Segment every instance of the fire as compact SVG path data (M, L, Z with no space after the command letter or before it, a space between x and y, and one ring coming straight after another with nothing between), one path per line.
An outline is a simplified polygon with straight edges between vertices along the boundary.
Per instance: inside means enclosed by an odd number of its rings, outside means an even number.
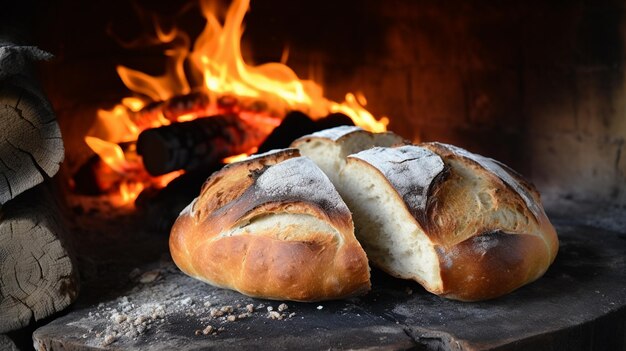
M225 163L232 163L236 162L241 161L247 158L248 156L257 152L258 148L253 148L253 149L246 153L243 153L225 158L222 161Z
M118 66L117 71L121 79L135 95L125 98L111 110L99 110L96 120L85 141L107 166L120 175L119 191L123 202L132 202L145 187L162 187L182 173L177 171L158 177L152 177L143 170L141 157L137 155L134 144L143 130L230 112L229 97L243 106L237 112L241 119L254 123L268 135L289 110L297 110L307 113L313 120L335 112L340 112L350 117L355 124L374 132L385 131L389 120L384 117L377 119L365 109L366 101L363 95L348 93L341 104L324 98L322 86L310 80L302 80L284 63L271 63L255 66L249 65L244 62L240 46L243 20L250 4L248 0L235 0L229 8L223 25L219 22L208 1L201 0L200 7L207 24L192 46L186 33L175 28L168 31L155 24L156 39L161 43L172 47L164 52L167 59L165 73L160 76L154 76L126 67ZM160 106L174 99L192 95L201 97L202 104L181 111L173 116L167 115ZM225 158L223 162L233 162L245 157L248 153ZM202 84L193 87L187 74L201 80ZM186 62L192 69L186 73L184 69ZM281 60L286 61L287 50ZM128 145L126 151L120 144Z
M143 183L139 182L122 182L120 185L120 190L121 202L125 204L135 200L139 195L144 188Z

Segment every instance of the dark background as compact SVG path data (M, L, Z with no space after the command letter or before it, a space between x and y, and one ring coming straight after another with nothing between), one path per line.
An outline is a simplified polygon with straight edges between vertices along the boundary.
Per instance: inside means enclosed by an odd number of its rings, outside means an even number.
M537 184L546 199L626 204L626 159L624 147L626 136L626 93L624 84L625 2L615 0L589 1L426 1L420 0L310 1L254 0L245 21L244 56L249 63L278 61L286 45L290 50L288 64L303 78L313 78L322 84L331 99L342 100L346 92L362 91L369 101L368 107L377 116L385 115L391 118L390 129L414 141L437 140L456 144L501 160L519 170ZM131 40L150 30L151 14L157 15L166 26L176 23L193 37L205 26L194 2L172 1L61 1L33 1L9 5L2 23L7 27L16 26L30 29L24 40L55 54L55 60L39 66L41 81L57 111L68 148L67 167L81 162L82 139L96 108L110 107L128 92L115 73L115 66L120 64L155 74L163 68L162 48L126 49L115 39ZM144 10L144 16L138 15L137 7Z

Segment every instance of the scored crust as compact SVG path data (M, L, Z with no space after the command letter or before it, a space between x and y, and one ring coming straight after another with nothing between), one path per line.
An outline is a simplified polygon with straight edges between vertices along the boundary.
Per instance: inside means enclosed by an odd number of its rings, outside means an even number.
M517 174L498 162L447 144L429 143L418 146L406 146L395 148L374 148L349 156L337 187L353 213L357 235L373 264L397 277L416 280L431 292L450 298L469 301L493 298L507 293L540 277L554 260L558 247L558 239L540 204L539 193Z
M558 240L556 232L543 210L539 194L533 186L517 173L498 161L472 153L457 147L441 143L423 143L422 146L440 155L450 170L449 175L439 184L433 188L430 196L434 199L427 210L428 231L437 244L445 293L448 297L469 300L497 297L535 280L542 276L554 260L558 251ZM450 231L457 235L449 236Z
M175 262L182 271L196 278L217 286L233 289L250 296L272 299L286 299L298 301L313 301L342 298L362 294L370 290L369 269L366 255L355 237L350 212L326 176L310 159L300 156L297 149L285 149L251 157L246 160L228 165L211 176L204 185L200 195L181 214L172 229L170 240L170 251Z

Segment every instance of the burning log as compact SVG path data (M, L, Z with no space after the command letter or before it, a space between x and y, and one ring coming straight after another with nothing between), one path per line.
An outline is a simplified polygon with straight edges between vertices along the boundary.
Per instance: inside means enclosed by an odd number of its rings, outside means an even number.
M266 103L255 99L237 97L230 95L224 95L217 98L216 104L212 104L208 95L202 91L189 93L185 95L175 96L165 101L155 101L143 107L140 111L132 113L133 122L140 128L148 128L164 118L172 122L184 122L200 116L217 115L236 115L243 112L254 113L264 113L269 116L276 115L280 115L280 113L270 110Z
M24 327L34 320L39 320L63 309L75 300L78 290L77 270L64 239L66 232L60 220L59 206L53 197L46 182L20 195L2 207L0 211L0 333Z
M219 170L224 164L218 163L213 166L183 174L168 184L165 188L156 190L152 188L141 193L135 202L136 207L145 213L145 217L153 219L147 223L150 229L160 232L169 232L179 214L199 193L203 184L212 173Z
M286 115L280 126L274 129L259 148L258 153L266 152L273 149L287 148L291 142L300 137L314 132L342 125L354 125L354 122L346 115L339 113L334 113L314 122L310 117L303 113L298 111L292 111Z
M267 134L263 129L252 125L235 115L226 115L201 118L187 122L183 122L143 131L139 136L137 143L137 153L142 156L145 168L153 176L161 175L178 170L184 170L189 171L206 167L210 167L218 163L224 158L230 156L247 152L261 143Z
M140 127L149 127L153 125L154 121L158 121L161 116L166 119L172 122L178 122L180 117L187 115L194 116L199 113L203 114L210 105L209 97L204 92L193 92L188 94L179 96L175 96L166 101L158 101L150 103L137 112L133 114L133 121Z
M218 170L224 165L218 162L211 166L202 168L182 175L174 180L161 190L146 191L141 194L135 203L137 207L146 213L146 217L156 219L149 223L151 229L161 232L168 232L181 211L198 195L202 185L213 172ZM340 113L332 114L315 122L305 114L298 111L293 111L286 115L280 126L275 128L258 149L258 153L265 152L272 149L288 147L294 139L313 132L341 125L353 125L352 119Z
M60 130L51 106L37 84L31 72L30 61L35 60L49 59L51 55L31 46L20 46L4 41L0 37L0 122L1 126L0 131L0 204L1 205L52 176L58 171L60 163L64 157L64 150Z

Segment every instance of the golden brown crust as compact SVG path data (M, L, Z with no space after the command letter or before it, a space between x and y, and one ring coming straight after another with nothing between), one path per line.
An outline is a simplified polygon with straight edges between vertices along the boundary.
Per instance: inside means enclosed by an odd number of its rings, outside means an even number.
M469 301L489 299L506 294L540 277L554 260L558 249L558 240L554 229L543 211L538 192L517 174L498 162L447 144L429 143L416 146L406 146L394 148L373 148L348 157L352 174L358 175L369 169L367 176L389 185L394 200L386 200L390 205L399 203L402 208L387 217L392 221L412 221L420 228L428 247L435 251L431 259L425 258L425 248L420 250L421 263L435 274L425 275L408 271L400 265L393 265L394 261L370 252L372 258L379 267L395 276L411 277L433 293L455 299ZM398 242L397 236L390 251L402 251L401 245L410 243ZM385 232L385 236L395 236L395 233ZM365 248L371 249L371 245L364 243ZM352 206L361 206L353 201Z
M432 188L427 209L428 224L425 230L435 245L439 255L443 288L440 293L446 297L468 301L489 299L503 295L539 278L554 260L558 250L558 239L554 229L542 208L539 194L534 187L517 173L491 159L518 184L512 185L502 179L499 171L493 172L475 159L456 152L445 144L428 143L420 145L440 155L448 167L449 172L445 179ZM468 182L470 177L476 177Z
M514 234L498 231L472 237L449 248L437 247L440 261L443 290L440 295L450 298L465 301L485 300L501 296L537 279L544 272L551 262L549 259L550 255L544 241L536 235L520 234Z
M300 301L313 301L348 297L365 293L370 289L368 259L354 236L350 212L336 193L323 194L334 190L330 182L318 168L311 169L312 161L299 157L297 150L286 150L234 164L212 175L204 186L201 194L179 217L172 230L170 238L170 251L175 262L185 273L214 285L236 290L247 295L271 299L286 299ZM252 232L247 232L245 227L279 214L292 215L296 218L304 217L308 222L315 224L305 229L294 222L280 227L258 227Z

